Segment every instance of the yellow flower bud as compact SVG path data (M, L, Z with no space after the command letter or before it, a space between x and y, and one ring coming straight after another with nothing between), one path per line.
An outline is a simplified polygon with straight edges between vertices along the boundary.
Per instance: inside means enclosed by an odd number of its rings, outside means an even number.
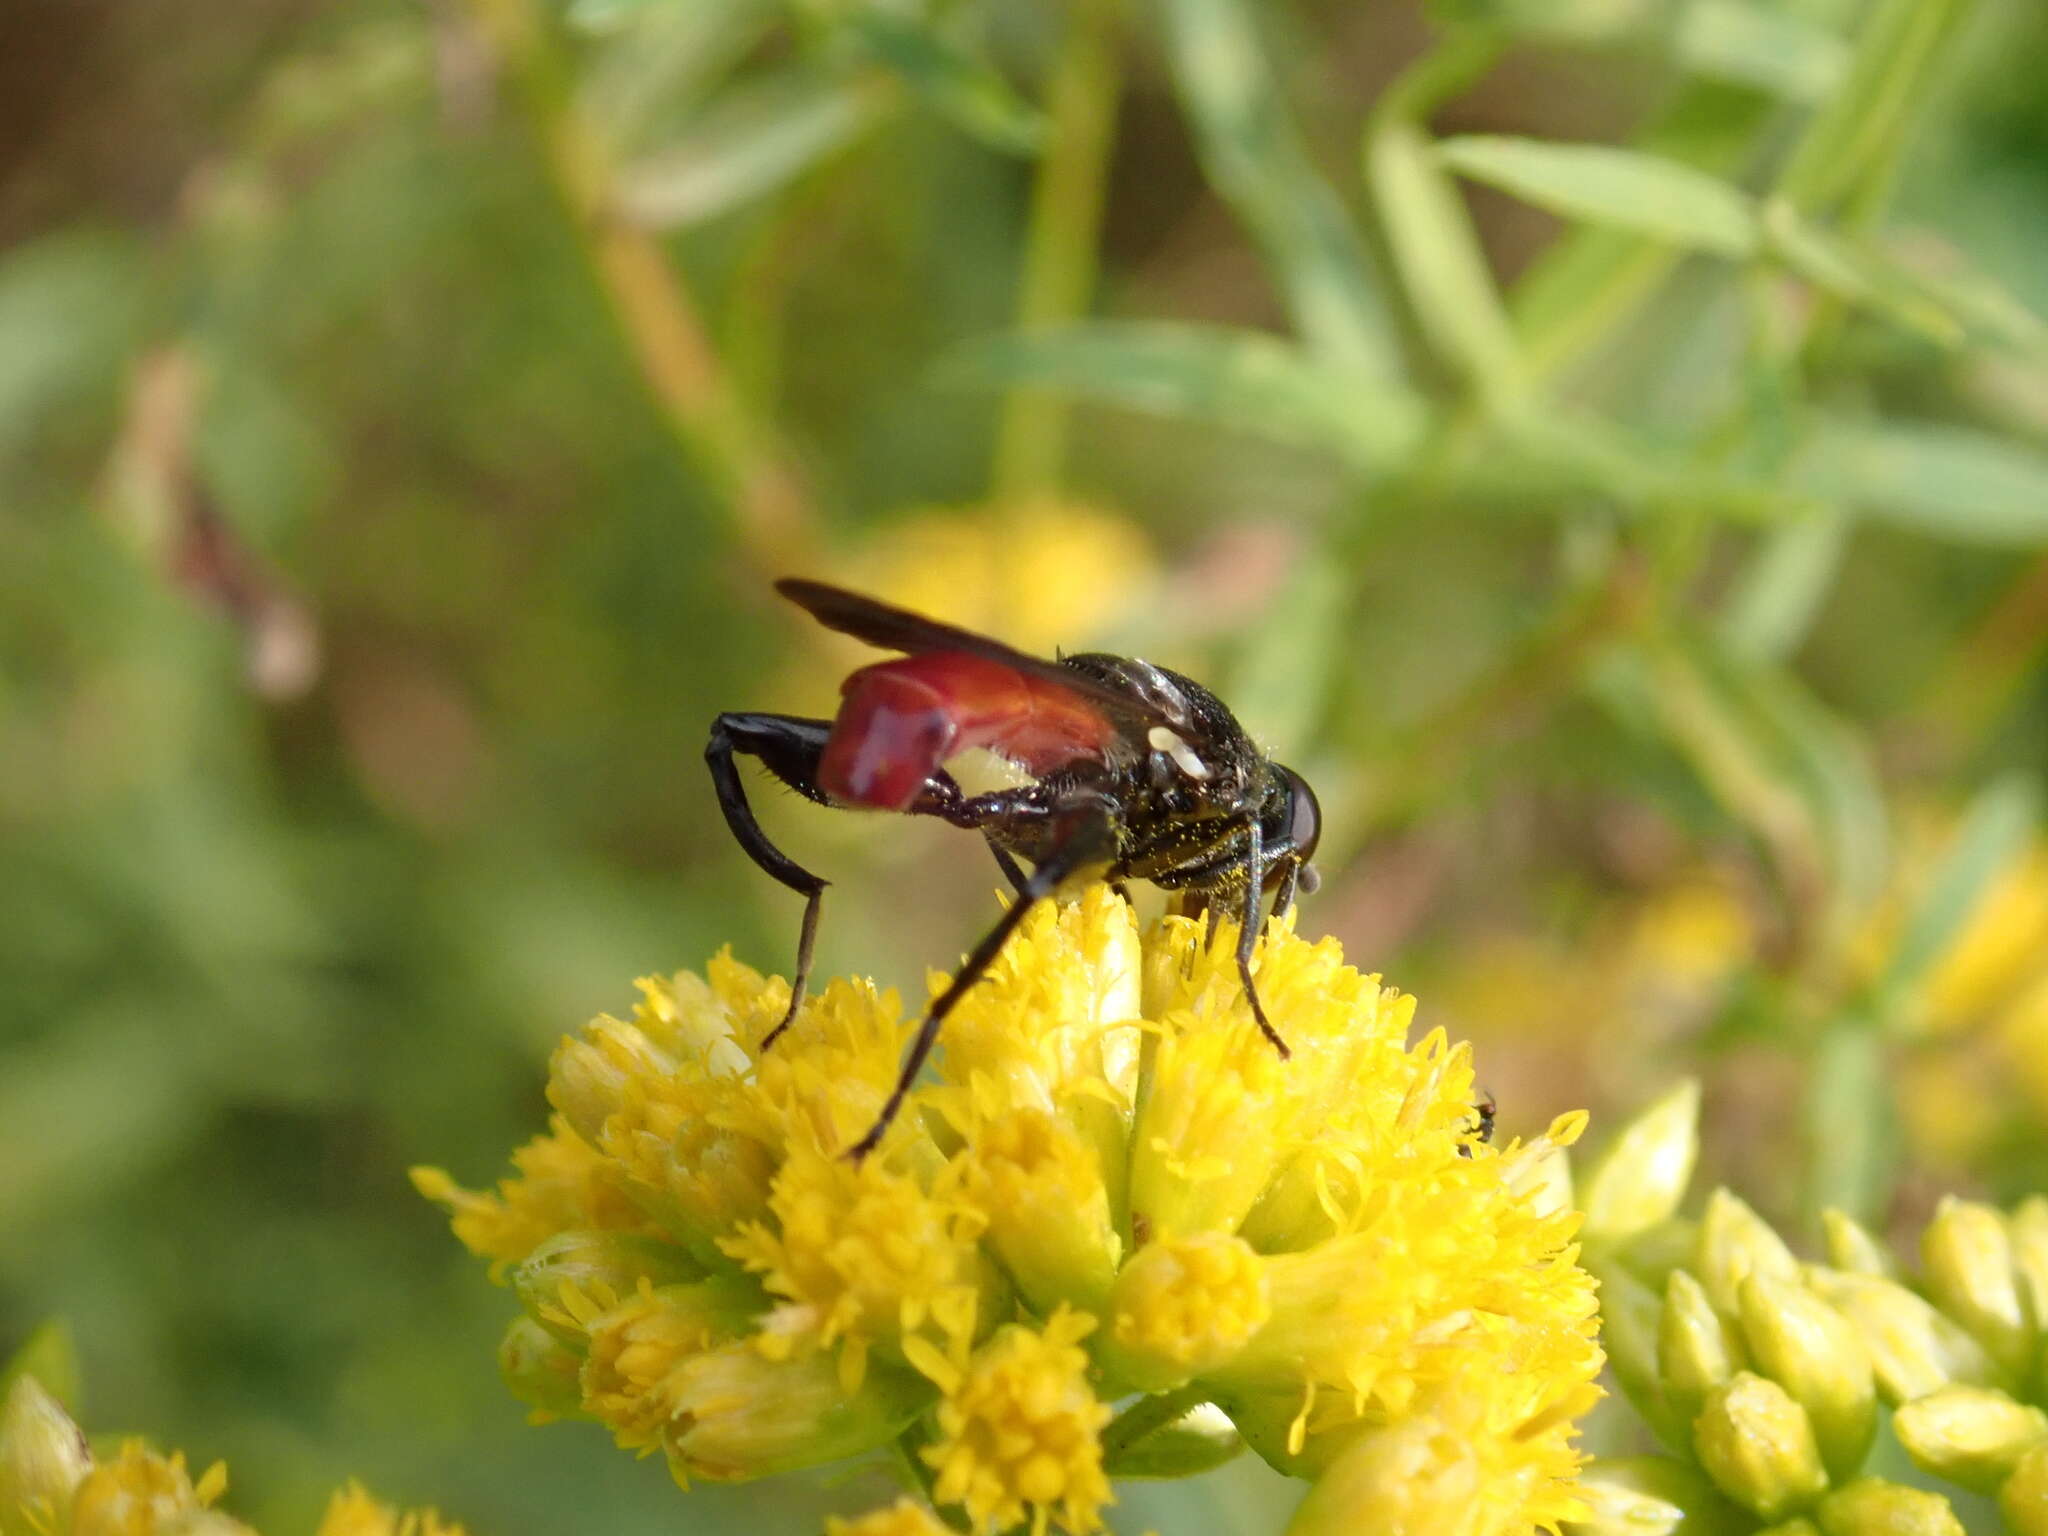
M1803 1285L1752 1273L1740 1286L1742 1332L1757 1369L1782 1385L1807 1411L1825 1464L1835 1479L1848 1478L1862 1465L1876 1430L1876 1390L1871 1359L1853 1324Z
M1894 1433L1916 1464L1940 1477L1980 1492L1996 1492L2027 1451L2048 1438L2048 1417L2039 1408L2019 1403L1996 1389L1951 1384L1899 1408L1893 1419Z
M1205 1233L1183 1238L1164 1238L1141 1249L1117 1276L1111 1300L1109 1333L1099 1346L1105 1365L1116 1378L1148 1392L1167 1391L1229 1363L1272 1314L1264 1260L1241 1239L1224 1233Z
M1828 1494L1814 1511L1823 1536L1965 1536L1965 1528L1947 1500L1940 1494L1873 1478L1862 1478Z
M664 1077L676 1069L676 1060L658 1047L636 1026L603 1016L588 1026L583 1035L563 1038L550 1063L547 1099L579 1137L594 1147L600 1143L605 1122L620 1106L631 1082L640 1077Z
M1689 1267L1702 1283L1716 1309L1730 1317L1740 1314L1740 1283L1753 1273L1795 1282L1800 1276L1799 1263L1775 1231L1738 1197L1723 1187L1710 1194L1701 1221L1695 1258Z
M643 1279L656 1286L697 1278L702 1272L683 1250L661 1240L614 1232L573 1229L553 1236L534 1250L513 1271L512 1286L530 1315L568 1343L581 1344L585 1337L584 1325L565 1310L562 1287L567 1283L586 1296L618 1297L634 1294Z
M1866 1228L1842 1211L1831 1208L1822 1213L1829 1263L1834 1269L1845 1273L1864 1274L1887 1279L1896 1279L1898 1268L1892 1256Z
M2000 1380L1998 1368L1971 1335L1919 1295L1894 1282L1867 1275L1853 1275L1817 1267L1809 1271L1809 1283L1818 1294L1854 1324L1871 1355L1879 1388L1893 1405L1909 1402L1953 1381L1990 1385Z
M1827 1489L1828 1477L1807 1412L1778 1383L1743 1371L1710 1394L1694 1424L1694 1444L1701 1464L1725 1495L1765 1520L1781 1519L1805 1507Z
M1713 1308L1704 1289L1688 1270L1676 1269L1668 1275L1657 1340L1658 1371L1667 1400L1688 1424L1697 1415L1708 1394L1749 1364L1738 1335Z
M2023 1454L1999 1491L1999 1507L2014 1536L2048 1536L2048 1445L2036 1445Z
M74 1491L69 1536L142 1536L167 1529L209 1507L227 1487L225 1466L216 1462L196 1482L189 1477L182 1454L161 1455L148 1449L140 1440L125 1441L115 1458L95 1466Z
M2037 1329L2048 1329L2048 1200L2035 1195L2022 1202L2007 1219L2014 1263ZM2044 1374L2037 1386L2048 1386L2048 1374ZM2043 1362L2044 1372L2048 1372L2048 1362Z
M533 1422L580 1414L583 1398L579 1379L584 1358L531 1317L519 1316L509 1325L498 1349L499 1373L514 1396L532 1409Z
M1792 1519L1755 1530L1754 1536L1822 1536L1820 1528L1804 1516Z
M908 1498L901 1498L895 1504L869 1513L853 1520L830 1517L826 1519L826 1536L953 1536L952 1530L927 1507Z
M1094 1145L1066 1119L1040 1109L1024 1108L992 1117L980 1127L973 1155L966 1162L967 1191L988 1221L988 1235L1024 1296L1037 1308L1048 1312L1062 1300L1099 1311L1116 1274L1122 1246L1112 1222L1109 1194Z
M14 1380L0 1406L0 1536L25 1536L31 1527L21 1512L26 1509L47 1509L59 1530L65 1525L73 1492L92 1468L92 1456L82 1433L55 1399L33 1377L23 1374Z
M751 1342L742 1341L691 1356L677 1366L661 1388L673 1410L661 1433L672 1472L680 1483L695 1475L711 1480L743 1480L811 1466L870 1451L893 1440L935 1396L929 1382L909 1372L870 1364L857 1389L847 1392L834 1359L822 1350L786 1359L771 1359Z
M1599 1281L1603 1342L1609 1366L1629 1399L1668 1443L1683 1445L1690 1414L1677 1412L1659 1381L1659 1331L1662 1308L1657 1295L1642 1280L1610 1257L1606 1262L1588 1261Z
M1709 1480L1693 1465L1666 1457L1642 1456L1596 1460L1579 1477L1579 1492L1588 1507L1588 1513L1570 1524L1572 1536L1731 1536L1751 1530L1754 1524L1724 1500Z
M1991 1357L2016 1380L2031 1376L2038 1339L2031 1303L2022 1289L2005 1223L1997 1211L1983 1204L1946 1198L1921 1236L1925 1286L1930 1298L1982 1344Z
M1467 1442L1426 1414L1362 1434L1340 1453L1305 1495L1287 1526L1285 1536L1357 1536L1364 1532L1403 1536L1484 1529L1477 1517L1486 1494L1480 1466Z
M1689 1078L1674 1087L1624 1126L1589 1175L1581 1181L1585 1236L1591 1241L1625 1238L1672 1216L1689 1183L1698 1151L1699 1084Z

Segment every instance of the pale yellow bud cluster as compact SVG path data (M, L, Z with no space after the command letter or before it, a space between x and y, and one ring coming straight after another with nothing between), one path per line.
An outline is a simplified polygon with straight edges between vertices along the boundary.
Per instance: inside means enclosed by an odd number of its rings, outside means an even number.
M190 1475L183 1453L162 1454L135 1438L123 1442L111 1457L99 1458L65 1408L30 1374L14 1372L0 1401L0 1536L257 1536L251 1528L215 1507L228 1488L225 1465L215 1462L197 1478ZM401 1511L378 1502L353 1483L333 1495L315 1536L463 1536L462 1528L429 1511Z
M1961 1536L1965 1528L1948 1494L1875 1476L1870 1465L1883 1418L1910 1460L1932 1479L1996 1499L2014 1536L2048 1536L2048 1418L2039 1405L2048 1296L2048 1202L2030 1201L2012 1214L1964 1201L1946 1200L1922 1234L1917 1279L1861 1226L1839 1211L1825 1216L1827 1264L1802 1263L1772 1227L1727 1190L1711 1193L1697 1221L1678 1216L1684 1181L1670 1176L1694 1160L1696 1099L1689 1089L1670 1096L1625 1129L1587 1182L1587 1258L1603 1279L1606 1341L1618 1380L1673 1455L1596 1463L1585 1479L1591 1517L1570 1527L1581 1536L1651 1536L1695 1530L1787 1536Z

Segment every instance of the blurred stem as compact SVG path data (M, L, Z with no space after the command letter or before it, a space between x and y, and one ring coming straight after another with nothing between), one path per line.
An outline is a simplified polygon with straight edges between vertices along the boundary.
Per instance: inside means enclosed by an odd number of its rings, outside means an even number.
M1483 741L1517 728L1548 707L1556 695L1574 683L1587 659L1616 637L1636 627L1642 617L1643 573L1638 560L1624 551L1614 556L1603 578L1576 589L1515 653L1465 688L1447 704L1408 732L1381 772L1368 771L1355 814L1349 818L1351 845L1362 842L1366 833L1412 817L1434 795L1457 780L1456 765Z
M1886 1068L1884 1039L1874 1018L1850 1012L1829 1023L1814 1042L1808 1059L1804 1095L1804 1118L1809 1154L1802 1213L1810 1232L1819 1230L1822 1211L1836 1208L1867 1224L1879 1223L1889 1201L1896 1164L1896 1128L1891 1081Z
M1050 86L1050 133L1034 187L1018 312L1019 330L1029 331L1071 320L1087 312L1097 278L1099 238L1121 80L1120 51L1121 0L1071 0L1066 31ZM992 468L992 487L996 500L1015 500L1056 491L1063 477L1069 408L1065 398L1043 390L1015 389L1005 401Z
M1189 1412L1209 1400L1210 1392L1199 1384L1190 1384L1170 1392L1144 1396L1114 1417L1101 1433L1100 1441L1103 1464L1111 1466L1149 1436L1169 1426Z
M604 142L576 101L567 66L550 34L547 19L530 0L467 0L472 14L514 76L530 127L541 144L583 253L602 287L651 393L691 462L731 507L742 542L760 564L777 569L807 546L811 513L804 490L780 457L770 429L752 415L716 354L684 280L653 234L624 220L610 202L611 164Z
M2040 678L2044 657L2048 657L2048 556L2041 556L2021 572L1922 694L1918 714L1941 729L1948 740L1958 743L1977 743L2022 690Z

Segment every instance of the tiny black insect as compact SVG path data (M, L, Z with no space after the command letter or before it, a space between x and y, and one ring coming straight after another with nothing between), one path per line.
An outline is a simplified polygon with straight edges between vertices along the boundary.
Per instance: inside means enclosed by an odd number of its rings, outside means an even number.
M735 763L736 754L753 755L779 780L819 804L926 814L981 833L1018 896L928 1010L878 1121L848 1154L859 1159L878 1144L933 1047L945 1016L987 970L1031 907L1076 878L1143 879L1176 893L1182 912L1208 912L1211 935L1220 909L1241 917L1236 964L1256 1023L1284 1058L1289 1052L1258 1001L1250 964L1268 893L1277 916L1317 885L1311 859L1321 824L1317 799L1299 773L1268 760L1220 700L1190 679L1140 660L1095 653L1041 660L988 638L819 582L785 578L776 588L826 626L903 656L850 674L834 720L729 712L714 720L705 753L721 807L736 840L762 870L806 898L789 1007L762 1047L788 1027L804 998L825 882L769 842L750 810ZM989 749L1033 776L1029 784L968 796L942 764L976 746Z

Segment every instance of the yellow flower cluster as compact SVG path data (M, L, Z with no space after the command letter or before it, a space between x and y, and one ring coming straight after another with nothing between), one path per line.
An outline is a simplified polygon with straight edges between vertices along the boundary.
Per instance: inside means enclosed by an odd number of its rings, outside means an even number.
M1252 1025L1225 929L1206 947L1199 923L1170 918L1143 934L1127 903L1100 886L1034 913L948 1021L937 1079L920 1085L876 1154L857 1164L842 1155L876 1118L911 1025L894 995L844 979L822 988L771 1051L757 1049L786 1006L788 989L721 954L706 972L644 982L631 1019L600 1018L556 1051L548 1089L555 1117L494 1193L465 1192L438 1169L414 1177L524 1305L501 1351L507 1379L539 1415L597 1419L627 1448L664 1454L678 1477L749 1478L889 1448L918 1473L920 1499L834 1529L866 1536L937 1530L931 1505L958 1509L975 1530L1098 1531L1120 1472L1199 1471L1248 1443L1279 1469L1328 1482L1296 1523L1299 1533L1407 1527L1470 1536L1551 1528L1576 1511L1574 1421L1596 1398L1595 1301L1553 1173L1580 1120L1567 1116L1535 1143L1502 1148L1479 1141L1469 1051L1435 1034L1408 1042L1412 1002L1345 965L1339 946L1274 928L1256 960L1260 997L1294 1053L1283 1062Z
M0 1406L0 1536L255 1536L249 1527L214 1507L228 1486L225 1466L217 1461L194 1480L181 1453L161 1454L139 1440L127 1440L110 1459L96 1460L78 1426L32 1375L16 1376ZM464 1536L461 1526L441 1520L432 1510L398 1512L352 1484L333 1495L316 1536Z
M1682 1087L1624 1130L1586 1188L1588 1263L1601 1274L1607 1345L1617 1379L1672 1454L1597 1463L1585 1479L1591 1514L1571 1528L1577 1536L1658 1536L1699 1529L1792 1536L1962 1536L1965 1527L1947 1493L1885 1479L1871 1467L1883 1412L1889 1409L1891 1434L1924 1474L1996 1500L2015 1536L2048 1536L2048 1379L2041 1370L2048 1339L2048 1201L2032 1199L2010 1214L1976 1203L1946 1200L1922 1234L1916 1281L1853 1219L1828 1213L1826 1263L1802 1263L1764 1220L1726 1189L1713 1192L1697 1220L1677 1215L1696 1149L1697 1093Z

